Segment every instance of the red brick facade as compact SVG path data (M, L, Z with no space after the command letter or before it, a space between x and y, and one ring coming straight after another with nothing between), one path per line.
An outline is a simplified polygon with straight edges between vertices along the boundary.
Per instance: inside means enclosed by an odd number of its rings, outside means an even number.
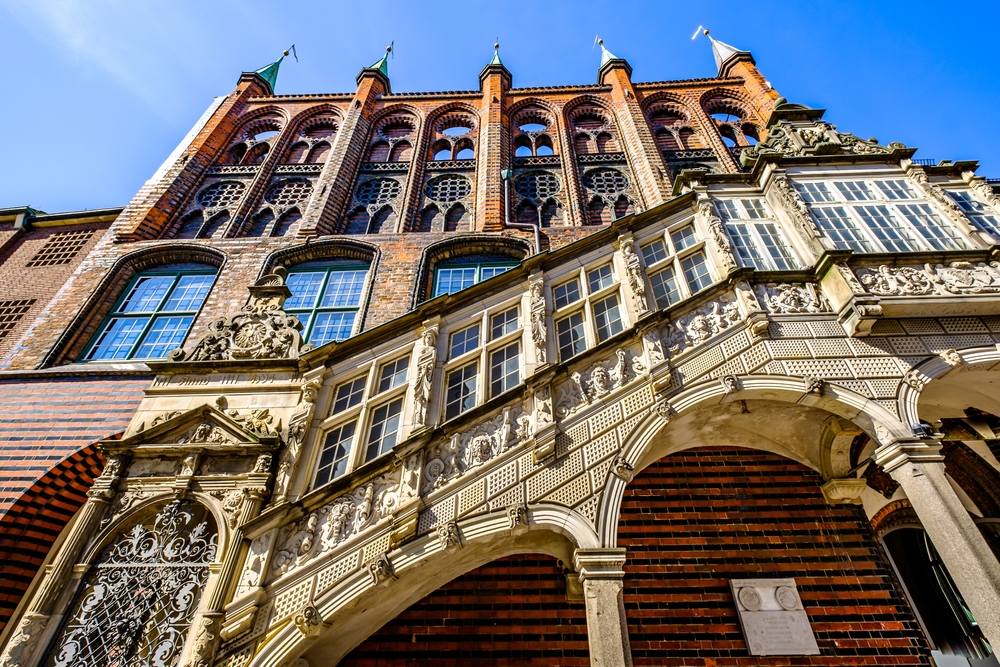
M732 666L767 665L929 665L927 645L860 506L826 504L818 486L823 482L816 472L778 455L740 448L703 448L670 455L641 472L626 489L619 528L619 545L627 549L625 600L633 658L636 665ZM729 585L729 578L794 577L822 655L813 657L751 657L745 645Z

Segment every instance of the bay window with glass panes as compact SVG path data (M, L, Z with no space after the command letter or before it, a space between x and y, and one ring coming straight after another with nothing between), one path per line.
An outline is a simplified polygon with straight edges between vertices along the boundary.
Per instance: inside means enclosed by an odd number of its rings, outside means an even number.
M639 240L640 255L650 284L652 300L650 307L664 309L711 285L713 280L704 249L704 242L697 237L693 224L689 222L674 224L665 232L661 232L652 237Z
M588 348L616 335L628 327L627 316L622 300L620 281L613 264L609 259L589 268L582 269L571 277L557 281L552 289L554 311L553 316L559 360L565 361L583 352Z
M167 267L140 273L133 278L89 345L83 356L86 361L154 360L166 358L170 351L181 347L193 322L216 278L215 268L181 266L176 268Z
M971 247L968 240L922 196L921 192L904 178L877 178L821 181L794 181L793 186L807 204L817 225L839 249L850 249L860 253L909 252L932 250L959 250Z
M389 452L401 437L401 429L412 349L384 354L366 366L359 374L340 381L334 386L331 407L318 444L312 488L318 488L342 476L349 471Z
M991 207L982 202L970 191L948 191L949 195L953 198L969 219L975 228L992 236L994 240L1000 242L1000 218Z
M285 301L284 309L287 313L297 316L304 326L302 333L304 342L317 346L336 340L343 340L353 335L359 325L358 317L369 269L368 265L348 260L344 261L308 263L290 268L286 282L293 295Z
M442 409L444 422L453 419L483 402L520 386L523 377L522 348L523 328L520 302L508 302L487 310L481 316L465 324L452 328L449 334L444 367L445 382Z
M768 209L762 198L740 198L738 199L715 199L714 204L732 242L733 248L741 265L762 270L790 270L798 268L798 263L777 222Z

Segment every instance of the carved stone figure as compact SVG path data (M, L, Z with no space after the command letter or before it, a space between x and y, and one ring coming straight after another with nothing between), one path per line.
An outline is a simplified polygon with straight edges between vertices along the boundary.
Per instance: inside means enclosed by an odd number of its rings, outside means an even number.
M732 251L731 244L722 221L715 213L711 201L705 200L698 204L698 211L708 228L714 243L724 264L726 265L727 269L732 269L737 267L737 263Z
M950 217L960 220L966 220L965 213L953 198L946 193L941 187L929 181L926 173L921 169L913 169L910 174L911 178L917 183L920 188L928 198L933 200L941 206L947 212Z
M643 346L646 352L647 359L651 367L663 362L665 358L660 335L658 329L652 328L644 331L642 335L643 341Z
M435 326L426 328L422 335L422 345L417 360L417 375L414 385L414 425L419 427L427 424L427 409L433 383L433 375L437 357L436 342L438 330Z
M322 624L322 619L318 609L311 601L298 610L293 617L293 621L296 627L304 636L309 637L318 633Z
M847 151L863 155L886 154L890 153L890 148L900 147L904 147L903 145L894 143L890 144L888 148L881 146L875 141L872 140L866 141L850 134L839 133L839 137L841 144Z
M0 667L21 667L31 664L33 655L36 649L40 638L49 620L48 616L28 613L21 621L16 631L9 641L6 649L0 658Z
M264 564L271 539L271 533L266 533L251 542L242 573L240 577L237 596L261 584Z
M925 384L919 372L915 370L911 370L904 375L902 382L917 391L922 391L925 385Z
M288 488L298 460L299 453L315 408L315 402L318 395L320 384L317 380L312 380L302 385L302 396L289 422L288 428L287 443L280 456L277 473L275 478L273 504L279 504L287 499Z
M382 553L368 565L368 570L374 586L388 579L397 579L393 567L387 555Z
M513 530L514 528L527 524L527 507L524 505L515 505L507 508L507 516L509 524L509 528Z
M639 357L626 348L616 350L614 360L606 362L601 362L590 367L585 373L575 372L570 375L570 380L560 385L559 396L556 407L556 415L560 418L564 418L568 415L615 390L625 386L635 378L646 373L648 369Z
M881 296L912 296L934 294L948 295L953 294L975 294L1000 292L1000 262L980 263L973 265L969 261L950 262L949 266L925 264L922 268L905 266L891 266L883 265L876 268L863 267L855 270L859 279L873 294Z
M962 365L964 361L961 355L954 349L950 349L939 353L939 357L951 366L956 367Z
M427 462L424 467L425 482L424 493L440 487L447 482L487 463L508 449L514 441L525 442L520 439L518 429L527 432L530 440L530 417L526 425L520 421L521 409L516 407L507 407L499 414L475 427L471 431L453 435L448 441L433 448L427 456Z
M831 310L826 297L811 283L798 284L786 283L769 283L765 285L756 285L756 291L764 303L768 311L773 314L811 313L827 312Z
M726 394L733 394L740 390L738 377L731 375L726 375L721 378L720 381Z
M633 297L634 306L638 315L649 311L645 293L645 279L643 270L638 257L634 251L633 242L628 238L623 238L620 243L628 281Z
M437 527L437 535L442 547L446 548L450 546L461 546L461 540L457 522L452 521L442 524Z
M547 363L547 310L543 290L542 280L530 282L530 323L532 340L534 345L536 358L539 364Z
M804 379L804 386L806 393L821 394L824 384L824 380L820 378L812 376L806 376Z
M310 346L302 347L300 333L304 327L297 317L288 315L282 310L285 300L292 294L284 281L287 272L279 266L273 273L261 278L249 288L250 296L246 304L236 316L219 318L208 326L208 331L188 354L181 349L173 350L168 357L172 361L229 361L243 359L295 359Z
M675 355L687 348L701 344L713 336L739 323L741 319L738 305L729 297L724 296L705 305L679 318L669 325L670 334L667 338L667 345L670 353Z
M612 462L611 471L614 475L622 479L627 482L631 482L634 472L634 466L626 460L623 454L619 453Z
M807 204L798 193L784 177L774 179L774 186L781 202L798 229L803 238L809 243L815 238L823 234L813 220Z

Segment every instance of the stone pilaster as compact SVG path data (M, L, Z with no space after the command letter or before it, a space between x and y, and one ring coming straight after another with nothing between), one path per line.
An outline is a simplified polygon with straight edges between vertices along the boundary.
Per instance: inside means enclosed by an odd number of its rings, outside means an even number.
M626 554L624 549L577 549L574 554L574 563L582 583L586 607L591 667L631 667L632 662L627 623L623 601L623 570Z

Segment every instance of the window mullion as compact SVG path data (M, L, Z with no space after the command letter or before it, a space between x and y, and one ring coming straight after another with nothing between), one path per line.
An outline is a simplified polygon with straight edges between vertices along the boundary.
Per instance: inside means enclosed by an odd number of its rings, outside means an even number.
M862 234L866 235L869 240L875 249L886 252L885 248L881 241L862 216L855 209L857 205L848 205L844 207L853 218L857 227Z

